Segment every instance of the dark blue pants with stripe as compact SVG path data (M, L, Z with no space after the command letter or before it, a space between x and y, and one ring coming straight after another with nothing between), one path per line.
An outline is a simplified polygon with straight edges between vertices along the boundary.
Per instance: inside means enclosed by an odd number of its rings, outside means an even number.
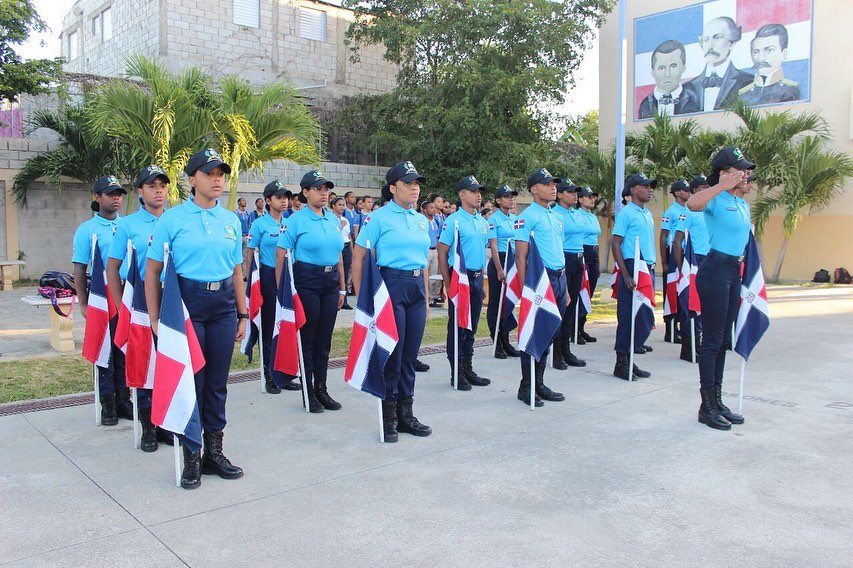
M618 280L617 309L617 328L615 346L616 353L630 353L631 349L630 345L631 323L633 316L632 310L633 292L625 286L624 279L620 277ZM641 348L650 334L638 329L635 330L634 345L635 351ZM634 259L625 259L626 268L630 274L634 274ZM652 284L654 288L654 272L649 265L649 271L652 278Z
M567 282L565 276L564 271L554 271L548 270L549 281L552 287L557 305L560 311L561 320L565 312L568 302L567 291ZM522 369L529 368L531 360L531 356L522 350L520 358ZM548 347L537 362L541 364L545 363L550 352ZM547 343L550 345L560 332L558 327L558 329Z
M237 318L234 291L230 278L222 281L220 289L213 291L207 290L205 284L180 277L180 289L206 362L205 366L195 375L196 394L203 430L207 432L223 430L227 423L226 418L227 383L237 330Z
M576 253L564 252L567 291L570 301L568 306L563 315L560 333L562 337L573 337L575 324L575 316L583 279L583 253Z
M701 388L709 388L722 383L726 356L726 351L732 347L732 326L736 318L740 302L740 263L735 256L721 255L712 249L698 270L696 285L700 299L703 317L703 332L698 361Z
M387 361L384 374L386 390L386 401L399 400L413 397L415 385L415 364L425 329L427 300L423 274L415 275L405 275L391 270L380 269L392 303L399 340L398 344Z
M294 267L294 281L305 312L306 322L300 331L305 369L303 374L307 379L326 383L332 336L338 311L340 275L336 268L327 272L322 267L297 261Z
M496 325L501 294L503 283L498 278L497 269L492 259L490 259L487 266L487 273L489 285L487 308L487 321L491 336L493 337ZM505 270L506 262L506 252L499 252L499 257L501 265Z
M459 351L461 357L472 357L474 353L474 339L477 331L484 298L483 271L468 271L468 276L470 292L471 330L465 329L459 329ZM452 307L448 310L449 314L447 329L446 351L449 361L454 362L454 335L456 324L455 311Z

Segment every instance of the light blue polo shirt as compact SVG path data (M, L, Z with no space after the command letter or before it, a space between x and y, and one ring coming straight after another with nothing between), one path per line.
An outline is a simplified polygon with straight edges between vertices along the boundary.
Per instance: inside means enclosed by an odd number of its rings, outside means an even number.
M189 200L164 212L157 224L147 258L160 262L164 261L163 245L168 244L177 274L184 278L205 282L213 282L232 277L235 267L242 263L242 241L241 224L236 214L223 208L218 200L209 210L200 208L191 196Z
M681 221L683 221L689 211L687 207L676 202L675 202L662 214L660 231L666 230L668 231L667 240L667 245L670 246L674 238L676 224Z
M579 253L583 252L583 238L586 231L586 227L583 222L576 208L567 209L561 205L557 205L553 208L561 217L563 221L563 251L570 253Z
M577 211L585 227L585 231L583 239L583 245L588 246L597 246L599 243L599 238L602 233L599 218L592 212L581 208Z
M91 273L92 249L92 234L98 235L96 241L105 268L120 216L112 220L108 220L96 213L92 218L86 221L79 226L74 234L73 241L72 263L87 265L87 273Z
M689 237L695 254L706 256L710 250L710 237L705 220L704 212L693 212L688 210L687 214L685 219L674 226L675 232L689 233Z
M300 211L296 212L286 219L277 244L278 247L293 250L294 262L301 262L321 266L333 266L338 264L344 245L340 222L336 215L330 211L323 209L320 216L305 205Z
M479 213L471 214L461 208L448 217L438 241L451 247L448 257L449 266L453 266L454 255L453 251L455 226L458 225L459 236L461 241L465 265L467 270L478 271L484 268L487 260L486 255L486 247L488 243L488 223Z
M644 260L650 264L656 263L656 256L654 234L654 223L652 213L646 208L642 208L630 201L616 216L613 235L623 237L623 242L621 246L621 251L624 259L633 259L635 255L635 239L639 237L641 254Z
M371 248L376 249L378 266L401 270L414 270L426 268L430 241L427 218L413 209L405 209L392 200L384 206L366 216L361 226L356 244L368 249L368 240Z
M259 255L260 263L265 266L274 268L276 263L276 250L285 220L283 216L280 221L276 221L271 214L267 214L260 217L252 223L249 234L249 238L247 242L247 248L259 249Z
M488 218L489 226L489 239L496 239L498 252L507 252L508 244L510 240L514 238L515 232L514 225L517 217L514 213L505 214L499 208Z
M704 218L710 237L710 248L717 251L734 256L743 256L751 228L750 206L746 201L733 195L727 191L723 191L711 200L704 210Z
M551 270L560 270L565 268L565 259L563 253L563 222L559 213L533 202L519 216L515 223L515 240L529 243L532 233L544 265Z
M127 259L127 241L131 240L137 254L137 263L140 276L144 279L148 253L153 238L153 234L159 219L143 207L138 211L120 220L109 252L109 258L121 260L120 277L126 281L129 268L129 262Z

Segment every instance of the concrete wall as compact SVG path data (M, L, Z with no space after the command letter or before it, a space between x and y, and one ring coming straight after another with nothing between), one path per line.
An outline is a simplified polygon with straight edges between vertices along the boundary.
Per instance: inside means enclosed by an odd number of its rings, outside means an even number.
M853 154L853 91L853 66L842 62L853 49L853 36L839 32L839 22L853 21L853 3L848 0L818 0L814 2L813 41L812 101L808 103L771 107L770 111L786 110L795 113L818 110L832 127L832 140L836 147ZM783 279L808 280L818 268L832 269L839 266L853 267L853 239L842 237L853 224L853 181L825 212L807 216L801 222L790 244L781 275ZM603 145L612 144L616 131L616 93L618 28L615 11L600 32L600 137ZM633 122L631 113L633 76L633 20L638 17L694 4L696 0L659 0L655 2L630 2L626 18L627 52L628 69L626 77L628 110L626 128L628 132L642 129L648 122ZM771 272L782 241L781 220L778 216L771 220L764 240L765 272ZM722 113L690 116L704 127L718 129L734 129L740 122L738 118ZM652 209L659 212L661 208L658 201Z

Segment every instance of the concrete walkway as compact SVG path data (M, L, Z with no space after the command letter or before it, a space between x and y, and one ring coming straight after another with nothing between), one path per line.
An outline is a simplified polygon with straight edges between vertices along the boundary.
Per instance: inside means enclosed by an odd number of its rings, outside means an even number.
M92 405L0 417L0 564L14 566L555 566L849 566L853 557L853 351L853 290L840 288L788 288L772 293L773 325L747 366L745 424L723 433L697 424L697 368L676 359L679 347L662 343L660 328L653 333L654 352L637 358L654 376L631 385L612 377L614 325L592 326L600 342L575 349L589 364L584 370L547 371L546 383L567 394L567 400L531 412L515 399L519 362L491 360L487 348L479 349L474 363L494 384L465 393L450 390L443 354L424 358L434 369L419 376L415 411L436 432L425 440L403 435L396 446L377 443L376 400L342 384L342 370L331 372L332 392L345 409L306 416L296 394L262 395L254 382L231 387L225 445L227 455L247 471L243 480L227 481L205 475L201 488L191 492L175 488L171 447L149 455L132 449L130 422L111 428L93 426ZM736 406L738 357L731 356L725 388L729 405Z

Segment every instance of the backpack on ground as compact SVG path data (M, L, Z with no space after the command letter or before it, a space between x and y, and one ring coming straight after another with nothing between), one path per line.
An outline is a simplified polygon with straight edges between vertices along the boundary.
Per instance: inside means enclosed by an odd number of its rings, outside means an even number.
M836 284L849 284L853 282L853 278L847 269L840 267L835 269L834 274L834 280Z
M73 309L74 302L71 303L68 313L64 313L60 308L57 299L71 297L76 295L73 278L69 273L54 271L48 271L42 275L39 281L38 293L43 297L50 300L53 308L56 313L63 317L69 317Z
M816 272L812 281L816 283L830 283L830 275L827 269L821 269Z

